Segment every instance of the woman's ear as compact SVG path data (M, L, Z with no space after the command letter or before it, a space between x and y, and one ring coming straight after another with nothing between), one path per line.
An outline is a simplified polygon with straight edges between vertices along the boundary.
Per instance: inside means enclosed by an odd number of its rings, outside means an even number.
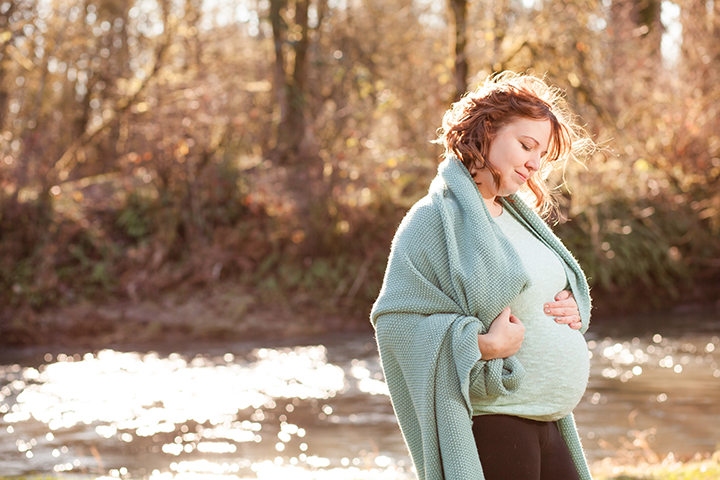
M476 171L475 162L473 162L469 165L468 170L470 176L474 178Z
M484 163L479 159L474 159L470 164L468 171L473 178L480 169L481 171L483 167L482 163Z

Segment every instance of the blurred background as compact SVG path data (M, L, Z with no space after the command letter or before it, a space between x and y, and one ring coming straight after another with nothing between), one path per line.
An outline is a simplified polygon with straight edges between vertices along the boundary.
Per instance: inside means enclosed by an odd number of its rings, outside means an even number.
M563 216L550 221L588 274L596 302L591 336L596 381L586 394L587 416L577 418L593 458L658 459L672 452L711 454L720 438L707 430L717 398L720 370L713 354L720 332L720 5L718 0L257 0L0 0L0 333L2 376L0 451L7 447L8 463L0 462L0 475L51 471L135 477L180 478L184 475L255 475L265 460L284 477L305 478L284 468L302 464L305 472L336 468L329 478L359 478L374 467L370 478L402 478L409 464L386 396L367 317L379 290L393 232L407 209L426 192L443 151L433 141L444 112L454 100L493 73L509 70L539 74L561 89L591 137L604 148L553 176ZM262 369L270 357L279 359L280 373L300 357L313 376L330 364L340 379L311 393L283 392L252 384L253 400L220 408L219 417L151 417L162 429L138 436L138 415L71 417L73 413L118 397L65 399L66 380L87 374L87 385L112 372L177 372L181 375ZM274 427L282 443L315 427L290 424L287 415L303 410L313 422L353 432L336 453L337 429L304 458L259 450L226 467L182 467L158 460L128 461L168 440L169 451L196 456L201 438L229 438L237 450L203 453L235 458L248 442L267 445L252 432ZM139 410L168 406L170 396L137 393ZM50 397L74 420L55 421L37 412L47 411ZM346 414L337 416L325 399L347 393ZM294 386L300 377L272 372L272 380ZM659 428L682 440L652 443ZM247 393L217 392L201 382L196 391L241 397ZM677 435L695 417L694 438ZM645 407L651 420L642 425L638 417ZM660 420L679 415L676 423L662 427ZM598 430L612 416L613 431ZM358 424L370 425L359 441Z

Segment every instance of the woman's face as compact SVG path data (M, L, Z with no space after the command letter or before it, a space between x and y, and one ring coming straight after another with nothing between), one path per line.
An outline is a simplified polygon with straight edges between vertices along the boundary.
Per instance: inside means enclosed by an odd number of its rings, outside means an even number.
M500 185L496 186L491 173L487 168L476 170L474 177L483 197L489 199L499 196L507 196L517 192L539 168L541 159L547 152L551 133L551 125L549 120L537 120L526 118L518 118L497 131L495 138L491 142L487 161L500 173Z

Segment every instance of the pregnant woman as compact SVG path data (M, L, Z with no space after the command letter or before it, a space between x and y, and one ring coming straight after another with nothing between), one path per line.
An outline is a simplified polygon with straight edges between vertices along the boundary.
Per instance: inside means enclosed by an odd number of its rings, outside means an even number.
M556 90L537 77L506 73L489 79L477 91L467 94L445 114L439 136L446 153L426 196L416 203L401 222L393 242L382 289L371 313L383 368L396 414L420 480L585 480L591 478L572 415L586 388L589 368L588 351L583 335L588 326L591 306L587 282L579 264L539 216L555 213L545 181L548 173L582 151L587 152L594 146L564 108Z

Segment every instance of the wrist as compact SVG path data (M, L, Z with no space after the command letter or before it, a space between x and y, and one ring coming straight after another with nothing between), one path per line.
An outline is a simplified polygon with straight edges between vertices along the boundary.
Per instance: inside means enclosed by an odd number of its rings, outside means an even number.
M478 335L478 345L481 355L481 360L491 360L496 358L496 350L497 350L494 339L492 335L488 333Z

